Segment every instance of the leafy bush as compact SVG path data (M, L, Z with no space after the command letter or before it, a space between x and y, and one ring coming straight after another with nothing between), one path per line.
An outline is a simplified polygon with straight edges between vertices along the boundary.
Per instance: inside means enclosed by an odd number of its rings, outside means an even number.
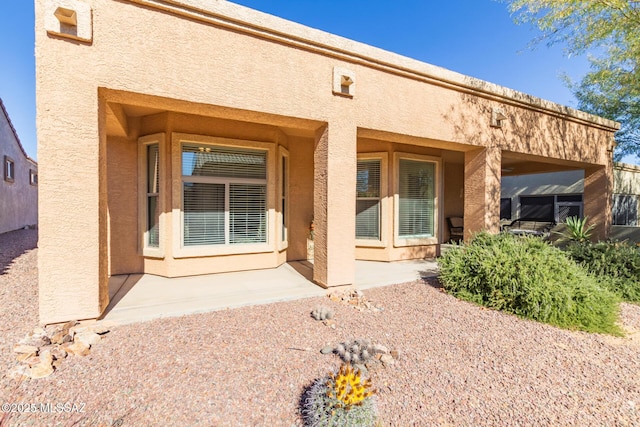
M583 269L570 259L564 252L545 243L540 238L522 238L506 233L495 235L480 233L468 244L449 250L439 259L440 279L446 290L459 298L489 307L565 328L614 334L619 334L621 330L615 325L619 308L617 296L601 286Z
M603 284L626 301L635 302L640 302L640 249L626 242L607 242L587 243L575 243L568 246L566 250L570 257L585 268L593 275L601 279Z

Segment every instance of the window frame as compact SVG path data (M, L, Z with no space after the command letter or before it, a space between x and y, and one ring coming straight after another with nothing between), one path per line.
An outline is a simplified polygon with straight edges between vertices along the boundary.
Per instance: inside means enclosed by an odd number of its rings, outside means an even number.
M442 189L443 180L441 176L442 170L442 162L441 158L433 156L402 152L394 152L394 159L394 247L422 246L427 245L435 245L440 243L441 218L440 217L441 212L440 201L442 200L443 188ZM400 178L400 160L408 160L417 161L434 164L434 196L433 225L434 229L433 236L429 237L406 238L399 236Z
M166 180L167 178L165 160L165 133L158 133L140 137L138 140L139 147L138 156L138 169L140 172L138 176L139 212L138 222L139 230L139 251L144 257L157 258L165 258L165 241L166 237L165 216ZM148 177L148 146L158 144L158 161L159 165L158 176L158 208L160 212L158 223L158 247L148 246L148 202L149 194L147 191L148 185L147 181Z
M182 133L172 133L172 182L173 202L172 228L173 254L174 258L184 258L274 252L276 248L274 234L276 227L276 207L277 201L276 180L277 174L273 173L276 166L276 144L267 142L252 141ZM266 189L266 242L256 243L245 243L185 246L183 242L184 228L184 217L183 206L184 202L183 187L185 179L182 174L182 151L185 144L201 145L237 149L261 150L266 152L266 172L267 176L265 181ZM189 176L186 182L199 182L228 181L232 183L244 182L248 180L246 179ZM224 223L227 229L228 224ZM225 218L229 216L225 213Z
M614 193L612 196L612 203L611 207L612 211L611 219L614 226L620 226L637 227L638 221L640 217L640 207L639 209L640 197L634 194L620 193ZM620 204L620 202L616 203L616 199L620 199L623 198L628 198L634 202L635 206L635 217L630 219L628 211L624 211L624 225L615 220L620 218L620 216L616 214L615 208L617 204Z
M15 182L15 177L16 173L15 166L15 161L10 157L5 155L4 158L4 179L6 182L13 183Z
M288 250L289 225L290 227L289 216L290 211L289 204L290 161L289 152L284 146L278 146L278 191L277 198L279 210L277 208L277 222L278 226L276 231L278 238L278 251ZM284 214L282 211L282 206L284 206ZM267 180L269 173L267 170Z
M30 169L29 172L29 179L30 185L35 186L39 185L38 184L38 175L36 171L32 169Z
M389 222L388 199L388 152L372 152L368 153L357 153L357 161L364 160L380 160L380 186L379 201L380 237L378 240L370 239L361 239L355 238L356 247L362 247L383 248L387 246ZM356 189L356 203L358 199ZM357 164L356 169L357 172Z

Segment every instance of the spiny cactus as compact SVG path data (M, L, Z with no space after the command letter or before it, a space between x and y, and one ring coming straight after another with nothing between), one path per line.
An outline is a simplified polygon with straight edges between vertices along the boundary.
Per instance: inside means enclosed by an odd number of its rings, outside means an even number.
M361 339L350 342L348 341L340 344L335 348L335 352L339 355L342 360L347 363L359 364L363 364L370 361L375 357L376 353L382 353L381 348L384 347L372 344L370 340Z
M314 308L314 309L311 313L312 317L316 320L328 320L333 318L334 314L333 310L325 306L318 306Z
M356 369L355 370L348 364L343 364L337 373L332 373L328 376L316 380L303 397L303 404L302 413L306 425L315 427L352 426L374 426L376 421L376 410L374 398L375 391L371 387L371 383L369 379L362 381L360 372Z

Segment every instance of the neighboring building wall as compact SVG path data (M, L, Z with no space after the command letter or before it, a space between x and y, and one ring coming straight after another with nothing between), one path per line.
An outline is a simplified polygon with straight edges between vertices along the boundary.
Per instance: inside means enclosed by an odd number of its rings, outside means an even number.
M42 176L39 255L40 317L44 323L99 316L108 303L109 274L139 272L173 276L276 266L289 259L305 259L309 222L315 221L314 280L325 287L353 284L356 258L390 260L434 256L445 239L445 216L464 216L465 233L498 228L501 163L504 158L519 159L524 155L540 164L590 168L587 189L594 195L587 211L596 217L609 209L610 148L616 124L517 92L306 27L224 1L180 0L36 0L36 37L39 156ZM224 247L221 252L188 250L181 246L184 219L180 137L176 134L196 135L208 148L224 137L233 146L255 145L267 150L266 201L270 236L279 236L281 215L289 218L288 243L273 239L247 249ZM432 162L434 217L433 234L397 239L401 159ZM382 231L387 240L373 246L356 240L357 158L384 152L387 164ZM144 248L145 200L158 196L159 248ZM145 190L147 164L142 147L153 140L159 141L159 192ZM279 152L289 152L289 210L285 213L280 205ZM79 25L75 32L56 24L53 13L57 6L77 8ZM498 108L509 118L499 127L490 120ZM606 216L598 233L607 234Z
M640 191L640 167L632 165L617 163L614 168L614 190L612 211L613 217L613 224L617 226L636 226L640 225L638 215L639 211Z
M38 168L37 163L27 156L14 129L4 105L0 99L0 163L0 225L0 234L28 226L35 226L38 222L38 185L37 180Z
M502 177L501 198L511 200L511 219L522 217L521 199L525 197L556 196L556 203L562 204L567 195L582 195L584 191L584 171L580 170ZM613 225L638 226L638 221L640 190L640 167L621 163L615 163L613 171L613 194L612 211Z
M584 191L584 170L569 171L522 175L514 176L503 176L501 183L501 199L511 199L511 213L507 220L514 220L523 216L521 212L520 199L524 197L533 196L547 196L552 197L558 195L582 195Z

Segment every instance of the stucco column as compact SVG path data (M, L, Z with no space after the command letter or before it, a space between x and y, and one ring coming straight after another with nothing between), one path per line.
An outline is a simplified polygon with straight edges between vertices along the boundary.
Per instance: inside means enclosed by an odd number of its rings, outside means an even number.
M588 218L587 225L593 224L595 225L592 236L592 240L603 240L608 238L612 220L611 204L612 202L612 186L613 172L612 161L605 167L603 166L590 168L586 168L584 174L584 194L583 196L584 216Z
M357 129L351 123L339 122L330 122L328 126L321 128L316 134L314 157L314 261L313 278L315 282L324 287L330 287L353 284L355 275L355 200L357 149Z
M464 238L468 241L475 233L485 230L491 233L499 233L499 227L501 170L501 149L497 147L489 147L465 152L464 187Z

